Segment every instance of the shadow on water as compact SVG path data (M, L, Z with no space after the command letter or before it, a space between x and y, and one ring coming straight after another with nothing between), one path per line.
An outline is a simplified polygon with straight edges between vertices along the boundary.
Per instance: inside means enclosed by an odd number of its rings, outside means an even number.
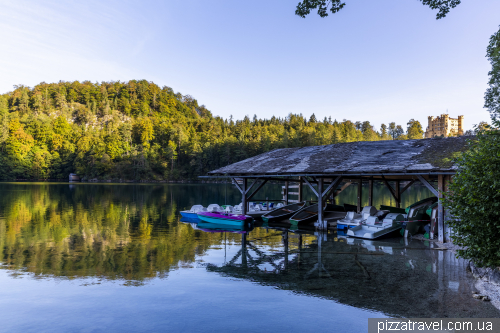
M26 272L38 278L97 278L138 286L158 278L167 279L170 272L195 264L211 274L246 280L298 294L330 300L358 308L381 312L395 317L498 317L500 313L490 304L472 299L472 279L465 270L465 263L455 258L451 252L435 249L432 242L415 240L406 242L401 238L370 242L342 237L334 233L318 234L311 230L290 231L284 227L263 227L258 224L246 230L229 230L180 221L179 211L195 204L225 203L239 204L239 193L230 184L176 185L75 184L53 183L0 183L0 245L2 268L16 274ZM403 198L403 206L431 195L422 187L412 187ZM393 203L389 191L380 184L375 184L376 205ZM281 186L269 184L258 198L276 198L280 196ZM355 204L356 194L354 186L341 193L337 201ZM312 194L306 191L305 198L312 198Z

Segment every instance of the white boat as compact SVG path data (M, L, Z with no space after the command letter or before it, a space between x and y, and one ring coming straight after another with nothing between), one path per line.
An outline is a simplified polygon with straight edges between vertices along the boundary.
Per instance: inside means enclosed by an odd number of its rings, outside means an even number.
M381 223L377 216L369 216L364 224L361 224L351 229L347 230L347 236L362 238L367 239L374 239L398 230L402 228L402 224L405 220L403 214L393 213L389 213L383 219Z
M250 202L249 204L249 208L247 211L246 215L254 217L259 217L275 209L283 207L283 203L279 203L275 206L271 204L267 207L259 203ZM242 213L242 205L241 203L238 205L234 206L233 211L233 213Z
M198 219L197 212L207 211L207 208L206 208L201 205L193 205L190 210L188 210L180 211L181 216L192 219Z
M211 204L207 207L206 211L211 212L221 212L224 210L217 204Z
M365 221L371 216L375 216L378 212L374 206L365 206L360 214L353 212L347 212L346 217L337 221L337 229L347 229L356 227L360 225Z

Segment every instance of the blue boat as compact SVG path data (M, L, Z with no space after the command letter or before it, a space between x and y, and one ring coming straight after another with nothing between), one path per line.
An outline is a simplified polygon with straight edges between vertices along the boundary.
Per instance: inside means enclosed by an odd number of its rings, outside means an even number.
M228 225L235 226L243 226L253 221L253 218L251 216L220 212L198 212L198 218L203 221L212 223Z
M218 212L224 210L217 204L211 204L206 208L201 205L196 205L192 206L190 210L188 210L180 211L181 216L187 218L194 219L198 219L198 215L196 215L200 212Z
M195 218L187 217L181 217L180 221L186 223L192 224L193 223L199 223L200 221L197 216L197 214Z
M198 223L197 228L199 230L206 232L216 233L225 232L244 234L247 233L253 229L253 223L249 222L247 225L239 226L234 226L222 224L205 222L202 221Z

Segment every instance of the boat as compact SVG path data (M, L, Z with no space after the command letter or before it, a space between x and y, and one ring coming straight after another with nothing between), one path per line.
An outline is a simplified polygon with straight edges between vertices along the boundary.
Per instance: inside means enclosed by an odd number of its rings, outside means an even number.
M199 218L196 215L196 218L186 217L182 216L184 217L181 217L180 222L191 224L196 224L200 222Z
M198 212L198 218L202 221L212 223L237 226L242 226L249 222L253 221L253 217L246 215L236 214L225 212L211 212L208 211L204 212Z
M289 222L294 226L303 226L315 221L318 219L318 204L315 204L299 211L289 218ZM343 206L340 206L331 204L327 204L324 208L323 219L329 222L340 219L345 218L346 214Z
M357 211L357 207L356 205L346 204L344 203L343 205L344 209L346 212L353 211Z
M406 214L406 210L404 208L392 207L394 206L381 205L380 208L380 210L386 210L390 212L391 213Z
M428 207L426 211L427 215L431 216L430 217L431 221L429 228L429 237L430 239L434 239L434 234L435 236L438 232L437 226L438 208L438 202L437 202Z
M193 205L190 210L188 210L180 211L181 216L185 218L196 219L198 219L197 213L203 211L207 211L207 208L206 208L201 205Z
M353 211L347 212L344 218L337 220L337 229L341 230L355 227L359 225L363 222L366 221L369 216L373 216L377 215L379 211L373 206L367 206L363 208L361 213L359 214Z
M405 211L407 214L407 219L408 221L405 228L404 236L407 237L424 231L424 226L431 222L431 216L427 212L430 206L434 204L438 201L438 197L431 197L419 201L407 207Z
M296 203L284 206L271 211L261 216L262 220L267 223L271 222L275 222L281 220L286 219L292 216L297 212L302 209L306 207L306 202L304 201L305 202Z
M278 203L275 208L273 203L270 203L269 206L266 205L262 203L258 203L250 202L249 207L246 213L246 215L252 216L254 218L258 218L267 213L277 208L280 208L284 206L282 203ZM237 213L241 214L242 212L242 205L240 202L240 204L234 207L233 213L237 214Z
M224 209L222 207L217 204L211 204L207 207L207 211L210 212L222 212Z
M389 213L384 217L382 221L379 221L378 217L374 216L369 216L364 223L357 226L353 228L347 230L347 236L368 239L375 239L380 237L397 231L401 229L403 225L402 224L405 220L404 214L393 213Z
M208 222L201 221L197 226L197 230L200 230L205 232L216 233L228 232L231 233L245 234L249 232L253 229L253 223L249 222L243 225L229 225L216 223Z

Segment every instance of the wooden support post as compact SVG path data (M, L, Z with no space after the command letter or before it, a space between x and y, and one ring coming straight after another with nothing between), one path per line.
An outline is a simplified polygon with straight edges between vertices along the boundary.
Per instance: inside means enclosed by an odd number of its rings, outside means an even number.
M444 176L442 175L438 175L438 199L439 197L438 206L438 238L440 242L445 242L444 227L444 208L442 204L443 193L444 189Z
M298 196L298 201L301 202L303 201L303 182L302 177L299 177L299 181L298 186L299 184L298 193L299 193Z
M326 228L326 224L323 220L324 211L323 208L323 178L319 178L318 181L318 221L319 227L320 229L325 230Z
M368 205L371 206L373 206L373 177L370 177L369 181L369 190L368 197L369 201Z
M399 208L400 208L401 204L400 184L400 180L396 180L395 182L395 186L396 202L396 207Z
M358 213L360 213L362 209L362 178L360 177L358 182L357 205L357 209Z
M284 197L285 199L285 205L288 205L288 199L289 185L289 181L285 181Z
M243 215L246 215L247 213L247 192L246 194L247 188L247 178L243 178L242 195L242 211Z

